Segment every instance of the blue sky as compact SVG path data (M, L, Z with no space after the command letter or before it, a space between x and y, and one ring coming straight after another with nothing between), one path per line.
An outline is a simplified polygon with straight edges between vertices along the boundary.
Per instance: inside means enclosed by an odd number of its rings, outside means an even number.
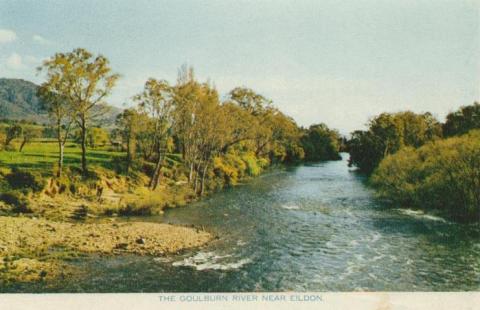
M480 71L480 2L472 0L444 0L414 1L410 0L282 1L148 1L144 0L126 1L48 1L0 0L0 77L15 77L41 82L42 76L36 76L35 67L44 59L59 51L69 51L79 46L96 53L101 53L110 59L112 67L123 76L109 100L112 104L120 106L141 89L147 77L163 78L174 83L178 67L185 63L193 65L200 80L210 79L223 95L236 86L247 86L272 99L276 105L303 126L323 122L345 133L363 127L370 117L384 111L393 112L408 109L418 112L431 111L441 120L449 112L479 99Z

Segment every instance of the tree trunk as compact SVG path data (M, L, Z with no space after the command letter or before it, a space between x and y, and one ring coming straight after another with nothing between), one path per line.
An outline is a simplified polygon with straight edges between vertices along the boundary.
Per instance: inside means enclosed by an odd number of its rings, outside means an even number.
M22 152L23 148L27 142L27 140L25 139L23 139L19 149L19 152Z
M159 153L159 157L156 164L153 176L152 177L149 186L152 189L150 190L155 190L158 185L160 178L160 172L162 165L163 158Z
M199 165L195 167L194 172L195 176L194 177L194 190L195 194L199 195L198 194L198 178L199 180L198 175L199 175L198 173Z
M82 172L85 176L87 173L87 168L86 149L86 137L87 133L86 122L84 117L82 117L81 122L81 147L82 151L81 158Z
M59 155L58 166L57 177L60 177L63 169L64 150L64 143L61 141L59 141Z
M208 161L205 165L204 170L203 168L202 174L200 190L200 196L203 196L205 187L205 178L208 167Z
M192 162L190 165L190 169L189 174L188 183L191 184L192 182L193 175L194 165Z
M127 137L127 150L126 167L126 174L128 174L132 158L131 157L131 144L130 146L131 141L130 137Z

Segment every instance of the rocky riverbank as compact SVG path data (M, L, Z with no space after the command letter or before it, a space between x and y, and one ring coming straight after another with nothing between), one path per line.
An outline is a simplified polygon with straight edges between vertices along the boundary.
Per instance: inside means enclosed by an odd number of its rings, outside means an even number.
M202 246L213 237L210 233L198 229L155 223L133 222L83 223L57 222L45 219L22 217L10 217L0 216L0 282L12 281L16 282L46 280L77 272L66 264L68 260L89 253L98 253L108 255L127 253L158 256L170 253L174 253L184 249Z

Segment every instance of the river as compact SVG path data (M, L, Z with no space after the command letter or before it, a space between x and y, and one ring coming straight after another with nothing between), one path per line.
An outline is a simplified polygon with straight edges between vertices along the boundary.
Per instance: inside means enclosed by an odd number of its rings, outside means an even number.
M165 214L147 220L202 226L218 235L219 239L214 241L204 248L166 257L143 257L131 255L112 257L93 256L73 262L85 271L87 276L80 279L66 279L57 283L28 285L19 287L19 291L56 292L199 292L282 291L411 291L480 290L480 231L478 225L457 224L413 210L387 207L374 199L373 193L365 184L365 178L347 167L347 154L343 154L343 160L296 166L271 171L243 185L228 189L187 207L168 210Z

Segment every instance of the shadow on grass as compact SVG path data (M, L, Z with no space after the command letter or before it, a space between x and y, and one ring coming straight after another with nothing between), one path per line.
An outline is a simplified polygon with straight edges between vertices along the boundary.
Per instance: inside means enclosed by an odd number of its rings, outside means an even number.
M53 153L21 153L20 152L11 155L16 158L18 156L23 158L17 162L12 162L12 160L2 160L0 157L0 166L2 166L24 170L33 170L41 172L43 174L52 174L57 165L58 155ZM89 151L87 154L87 163L90 165L100 166L106 169L113 169L114 165L111 160L122 155L123 154L113 153L111 154L93 151ZM81 163L81 152L67 152L64 156L64 166L67 167L71 166L76 167L80 167Z

